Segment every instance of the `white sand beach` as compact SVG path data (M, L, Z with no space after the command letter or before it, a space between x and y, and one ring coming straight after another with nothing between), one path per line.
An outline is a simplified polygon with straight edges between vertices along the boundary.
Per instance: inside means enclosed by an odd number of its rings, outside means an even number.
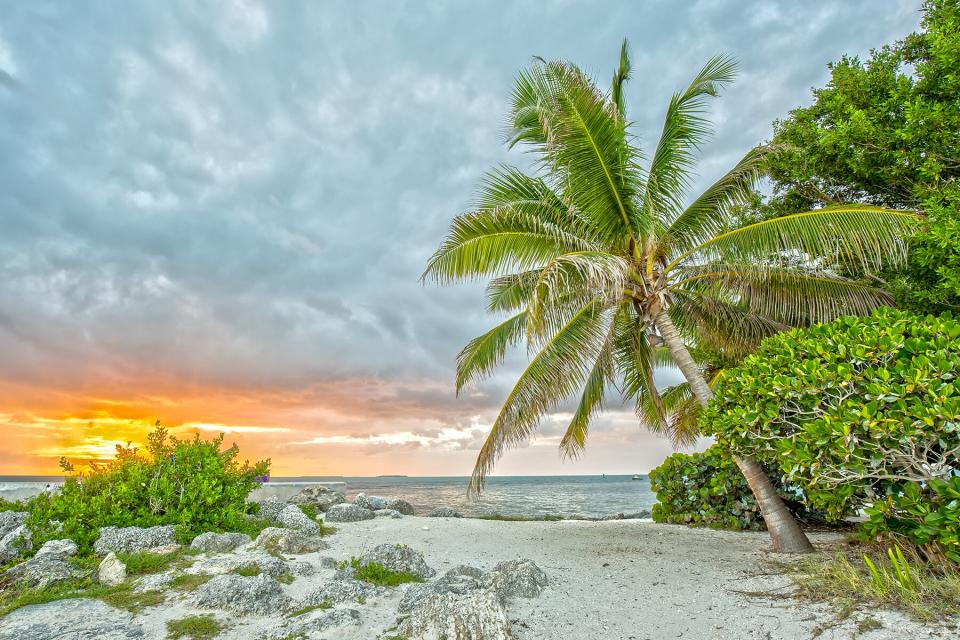
M290 567L305 562L311 566L282 588L291 603L303 602L307 594L336 579L329 557L342 562L384 543L408 545L423 554L426 563L440 575L457 565L468 564L488 572L500 561L527 558L545 571L550 585L536 598L510 598L507 608L511 636L519 640L588 639L592 640L729 639L805 640L812 638L861 640L955 638L957 630L920 625L892 612L858 611L842 621L827 607L794 600L790 579L770 569L769 539L765 533L733 533L635 521L508 522L453 518L403 517L337 524L337 533L324 538L330 547L319 552L285 557ZM97 601L64 601L21 608L0 621L0 639L11 640L166 638L166 622L193 614L213 614L223 625L222 639L295 637L331 640L367 640L396 637L397 606L410 585L402 585L380 596L337 604L331 611L313 611L297 618L297 623L344 610L353 620L327 628L291 627L290 609L251 615L239 610L199 608L189 595L171 591L164 603L134 615L112 609ZM841 541L837 535L823 534L812 536L822 548ZM304 635L283 635L289 628ZM201 556L191 571L209 558ZM225 555L250 553L243 548Z

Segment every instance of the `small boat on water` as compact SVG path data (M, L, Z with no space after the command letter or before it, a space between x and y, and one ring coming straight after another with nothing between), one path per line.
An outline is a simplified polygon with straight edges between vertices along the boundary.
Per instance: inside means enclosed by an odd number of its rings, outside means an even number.
M636 474L632 476L632 480L640 480L643 478L639 475Z

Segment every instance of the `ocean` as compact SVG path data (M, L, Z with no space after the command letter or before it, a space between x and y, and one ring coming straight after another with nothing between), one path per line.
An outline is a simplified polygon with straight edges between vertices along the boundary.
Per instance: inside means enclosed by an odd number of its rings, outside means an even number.
M411 503L419 514L426 513L438 506L450 506L467 516L493 515L537 517L551 516L599 518L619 513L632 514L650 509L656 501L646 474L634 481L630 475L609 475L603 476L498 476L489 478L482 494L477 499L466 494L468 477L325 477L271 478L253 498L274 495L285 499L309 484L324 484L346 493L350 500L359 493L386 496L399 496ZM47 483L59 481L54 477L7 477L0 477L0 497L10 500L21 499L42 490Z

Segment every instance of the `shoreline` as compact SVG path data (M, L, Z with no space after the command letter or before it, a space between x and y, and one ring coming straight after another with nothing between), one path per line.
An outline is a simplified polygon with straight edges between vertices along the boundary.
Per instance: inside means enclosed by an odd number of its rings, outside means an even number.
M440 575L462 564L490 572L499 562L529 558L548 576L548 586L537 598L512 598L507 608L513 639L540 640L595 638L599 640L633 640L741 638L796 640L818 637L825 640L946 639L956 632L915 623L901 613L859 609L843 620L826 605L792 599L790 578L771 568L772 561L793 560L770 552L769 538L765 532L732 532L635 521L514 521L408 516L335 523L336 532L323 538L328 548L312 553L282 556L291 566L307 564L312 569L279 588L295 602L320 586L338 581L335 566L383 545L406 545L423 555L424 561ZM119 633L136 633L148 640L164 640L167 622L190 615L212 615L224 625L218 640L266 638L280 626L292 624L289 612L265 615L197 607L187 595L173 595L161 605L149 607L137 615L121 614L112 622L118 635L102 635L103 640L130 637ZM413 585L401 585L376 596L295 617L306 624L351 609L349 624L305 636L322 640L368 640L393 637L400 602ZM54 635L20 636L23 626L39 621L54 625L78 601L63 601L19 609L0 621L0 639L59 637ZM810 536L822 551L843 541L838 534L814 533ZM242 548L231 553L197 557L197 565L248 552ZM869 619L876 627L864 632L858 625Z

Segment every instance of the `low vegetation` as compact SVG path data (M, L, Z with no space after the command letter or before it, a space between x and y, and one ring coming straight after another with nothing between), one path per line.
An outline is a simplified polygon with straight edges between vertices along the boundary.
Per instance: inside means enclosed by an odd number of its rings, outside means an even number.
M68 475L60 491L52 495L42 494L17 507L30 512L27 524L36 547L51 539L68 538L76 542L82 555L90 552L102 526L131 526L178 525L177 539L184 544L203 531L240 531L254 535L270 524L252 517L246 499L269 469L269 460L252 465L238 462L239 451L235 445L224 449L222 435L210 441L201 440L198 436L184 441L173 437L159 423L149 436L145 453L131 446L117 448L117 455L111 460L92 464L88 472L79 474L67 460L61 460L61 466Z
M354 577L358 580L370 583L378 586L393 587L412 582L425 582L420 576L407 572L396 572L377 562L362 564L360 559L353 557L350 561L340 563L339 569L354 568Z
M119 560L123 562L126 567L127 575L135 576L159 573L172 568L184 568L193 563L192 557L196 553L189 549L179 549L166 553L154 553L145 551L128 553L122 551L116 554Z
M317 604L304 607L296 610L289 614L289 617L297 617L311 612L317 610L326 610L332 608L333 604L329 599L326 599L318 604Z
M213 638L221 632L222 628L221 624L213 616L205 615L195 615L176 620L167 621L168 640L177 640L181 638L186 638L192 640L202 640Z
M21 607L68 599L85 598L100 599L114 607L137 613L148 607L161 604L165 599L164 595L159 591L135 592L131 583L126 583L112 587L101 585L94 581L92 577L86 577L56 583L45 587L31 587L15 586L0 592L0 618Z
M883 548L878 546L864 548L853 546L838 552L833 556L817 556L780 566L791 573L802 597L818 601L826 599L832 602L841 616L847 615L858 605L863 604L898 609L921 621L936 622L960 614L960 570L955 565L928 562L911 551L896 546Z

